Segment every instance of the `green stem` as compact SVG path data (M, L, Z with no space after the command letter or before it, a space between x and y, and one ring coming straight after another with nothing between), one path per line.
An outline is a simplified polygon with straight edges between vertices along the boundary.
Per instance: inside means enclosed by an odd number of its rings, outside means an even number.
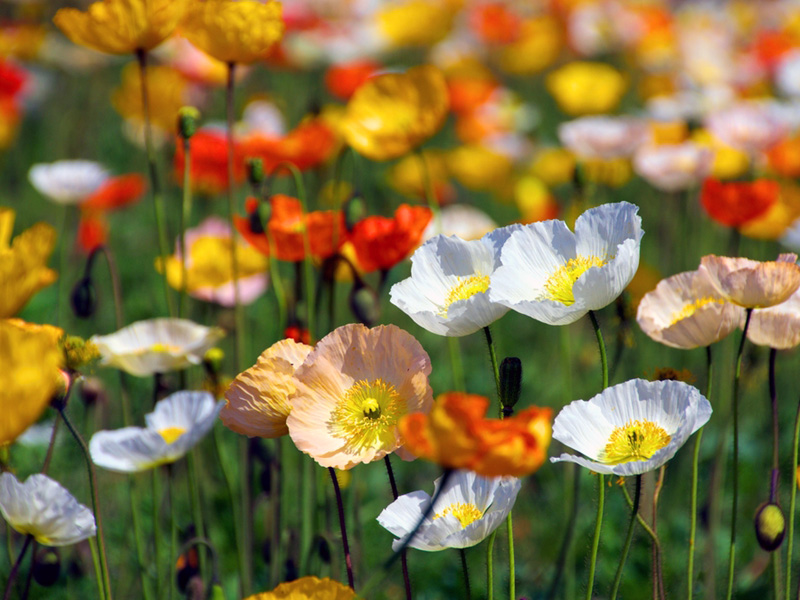
M494 587L493 574L493 548L497 530L495 530L490 536L487 543L487 596L488 600L493 600Z
M513 533L513 529L512 512L509 512L506 520L508 540L509 564L509 575L510 579L509 584L509 600L516 600L516 595L515 591L516 587L515 583L515 555Z
M467 562L466 553L464 548L459 548L459 550L461 561L464 578L465 586L465 600L471 600L471 589L468 566Z
M463 392L466 388L464 377L463 364L461 357L459 339L451 336L452 337L447 337L450 360L453 377L453 385L455 390Z
M401 564L405 590L407 600L412 600L412 593L407 561L407 553L405 549L401 556ZM386 466L392 492L393 500L397 500L399 496L398 490L390 458L388 454L383 458Z
M191 171L190 162L191 149L190 138L182 138L184 153L184 169L180 226L181 266L181 279L180 298L178 310L178 316L183 318L186 314L186 306L188 281L187 262L188 258L185 234L190 221L192 196L191 183ZM232 230L232 237L236 235L235 230ZM166 264L162 264L163 267L166 271Z
M798 406L796 414L793 441L793 464L791 474L791 489L789 515L789 523L787 545L787 565L785 591L785 599L790 600L791 588L792 561L795 515L796 500L798 484L795 480L798 466L798 448L800 445L800 402L798 402Z
M636 484L635 489L634 502L627 533L622 553L612 588L611 600L615 600L618 592L621 581L625 563L631 546L636 520L638 513L641 491L641 486L642 474L636 475Z
M314 507L313 502L313 479L314 477L312 460L305 455L301 455L300 459L302 463L301 500L302 519L300 526L301 554L301 573L308 574L308 562L312 543Z
M141 528L141 522L138 503L139 500L136 488L135 476L129 474L129 495L136 547L136 553L139 566L143 596L147 600L152 600L152 593L146 572L145 554L144 545Z
M661 553L661 545L656 532L651 528L637 511L636 517L638 523L650 537L653 543L656 548L657 552ZM621 488L627 504L630 509L632 510L634 502L624 484Z
M489 351L492 369L496 386L496 391L498 398L498 402L500 399L500 379L498 363L494 344L489 326L485 326L483 329ZM500 413L502 416L502 406L500 406Z
M748 329L753 309L747 308L746 313L746 318L737 354L733 391L733 463L732 467L733 489L729 559L728 579L726 596L726 600L730 600L733 594L735 567L736 537L736 529L738 502L738 456L739 452L738 441L738 411L742 357Z
M204 523L202 511L202 505L198 482L197 468L195 458L196 449L192 449L187 455L187 478L189 489L189 495L191 508L195 529L195 536L199 538L205 538ZM200 575L202 577L206 569L205 561L206 557L206 553L204 548L198 548L198 554Z
M163 598L163 580L161 576L162 552L162 545L160 523L160 494L159 470L157 467L152 469L152 502L153 538L154 547L156 592L157 598Z
M602 375L602 389L605 390L608 386L609 383L607 355L603 337L600 326L594 311L589 311L588 313L596 336L601 359Z
M33 535L28 534L25 539L24 543L20 552L10 571L6 585L4 596L4 600L10 600L15 580L25 555L29 547L33 541ZM98 582L101 598L103 597L102 591L102 587L100 584L100 575L98 571Z
M270 253L269 258L269 269L270 281L275 293L276 299L278 306L278 316L279 326L278 337L282 338L287 325L287 304L285 288L282 279L278 262L275 256L275 246L267 225L265 227L265 234L267 238Z
M226 462L223 457L222 448L222 443L220 438L221 432L220 427L214 427L212 432L214 443L214 448L217 459L225 481L228 498L228 505L232 508L234 522L235 526L234 531L236 542L238 559L241 561L243 557L241 530L241 515L239 515L239 506L235 501L235 483L226 466ZM241 574L243 567L240 565L239 569Z
M172 470L172 465L167 465L167 489L170 519L170 551L168 556L167 575L168 597L172 600L174 595L175 581L174 572L177 558L176 554L177 548L177 533L176 512L174 490L174 474Z
M591 553L589 577L587 588L586 600L592 600L593 594L593 589L601 529L603 517L605 483L603 474L598 474L599 489L598 496L598 502L596 520Z
M580 488L580 473L574 463L567 463L567 474L572 477L572 482L567 487L567 497L565 502L568 506L567 526L562 541L556 565L555 572L546 597L548 600L552 600L557 592L561 578L568 560L571 543L574 532L578 509L578 499ZM566 596L569 597L569 591Z
M98 590L98 594L99 598L103 599L106 597L104 592L102 570L101 570L97 547L96 540L90 538L89 543L92 555L92 559Z
M348 582L351 589L355 590L352 562L347 535L344 508L342 500L341 493L335 469L329 466L328 470L333 484L337 507L339 518L340 530L342 538L342 543L347 572Z

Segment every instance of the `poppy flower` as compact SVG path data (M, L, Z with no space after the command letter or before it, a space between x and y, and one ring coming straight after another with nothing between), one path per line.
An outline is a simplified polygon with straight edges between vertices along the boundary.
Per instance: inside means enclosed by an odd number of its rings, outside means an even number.
M406 258L419 243L426 228L432 217L432 211L426 207L414 206L403 204L396 209L394 217L369 216L356 223L351 232L350 239L354 247L359 264L366 273L379 269L387 270Z
M69 39L75 43L102 52L112 54L124 54L151 50L172 34L185 14L190 3L186 0L104 0L94 3L84 12L74 8L63 8L58 10L53 20Z
M442 208L438 224L431 219L423 234L423 241L427 241L439 234L447 236L455 236L466 241L476 240L496 229L498 225L490 216L476 207L464 204L451 204Z
M498 46L494 53L499 66L504 72L519 76L533 75L547 68L557 60L562 50L563 41L562 27L558 20L551 15L544 14L522 20L518 28L518 33L513 41Z
M776 174L789 178L796 178L800 177L800 137L794 136L785 138L770 148L766 154L769 166Z
M720 223L730 227L740 227L750 221L766 213L773 204L777 202L779 191L779 186L777 182L761 178L751 182L723 182L714 178L707 178L703 185L701 193L701 203L711 218Z
M712 134L725 144L751 155L766 151L787 134L787 124L768 106L751 102L740 102L721 110L712 111L706 119L706 126Z
M227 138L224 131L207 128L198 131L191 139L190 171L192 184L194 191L209 195L221 194L228 186L227 145ZM234 139L234 183L238 185L244 181L246 173L243 154L239 143ZM177 181L182 182L184 170L184 156L182 144L177 144L174 160L174 176Z
M796 264L797 254L780 254L776 261L766 261L762 262L743 258L722 257L713 255L704 256L701 260L701 269L705 269L713 286L726 300L745 308L766 308L783 303L800 287L800 265Z
M269 137L259 133L252 134L241 140L240 147L241 154L247 157L261 158L266 172L271 172L283 162L290 163L299 169L304 170L317 167L329 159L337 146L337 137L332 129L324 120L315 118L304 122L284 136L280 137Z
M62 160L47 164L41 163L33 165L28 172L29 181L37 191L51 200L59 204L79 204L100 187L109 177L108 171L97 162L85 160Z
M353 589L329 578L318 578L314 576L305 576L290 582L282 583L270 592L264 592L247 597L246 600L356 600L357 596Z
M307 226L310 249L313 257L323 259L333 255L347 238L344 217L341 211L312 211L303 217L302 204L298 199L282 194L275 194L270 198L271 214L267 227L273 243L276 259L293 263L301 261L305 258L304 230ZM270 246L266 235L262 232L253 232L251 219L243 217L235 217L234 222L237 229L247 241L263 254L270 255ZM249 214L257 208L257 200L251 199L246 205Z
M662 191L671 192L685 190L696 185L710 174L713 161L713 153L709 150L691 142L680 144L666 144L650 145L639 148L634 157L633 165L636 172L644 179L654 187Z
M405 440L407 450L417 456L434 462L446 468L468 469L486 477L509 475L520 477L534 472L544 463L550 441L552 412L549 408L531 407L518 412L515 416L501 420L484 418L489 406L489 400L482 396L454 392L440 395L427 415L418 413L409 415L400 421L400 430Z
M614 110L621 100L627 87L625 77L613 67L604 63L574 61L548 74L546 81L546 87L558 104L561 110L571 116L589 115L606 113Z
M642 145L647 141L650 132L645 122L634 118L620 117L599 116L581 118L561 124L558 128L558 135L563 145L580 158L605 160L630 157Z
M227 63L250 63L264 57L271 46L280 40L283 34L284 26L281 17L281 3L271 0L264 3L253 0L207 0L201 3L195 3L181 24L181 33L194 45L212 57Z
M333 65L329 67L325 74L325 83L326 87L331 94L337 98L344 100L348 100L356 91L361 86L377 72L381 67L381 65L368 59L357 59L352 61Z
M452 29L454 18L457 12L452 3L435 0L408 0L401 3L390 3L382 5L375 13L376 29L392 48L415 47L429 47L444 39Z
M769 308L753 310L747 332L748 339L754 344L782 350L787 350L800 345L800 292L795 292L785 301Z
M470 28L481 41L488 44L507 44L516 40L520 36L521 18L502 2L484 2L473 7L468 14Z

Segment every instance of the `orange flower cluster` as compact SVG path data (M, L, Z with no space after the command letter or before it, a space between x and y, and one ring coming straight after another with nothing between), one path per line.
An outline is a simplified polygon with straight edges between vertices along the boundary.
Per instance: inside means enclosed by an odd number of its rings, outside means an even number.
M545 461L552 434L552 411L548 408L531 407L519 412L516 416L501 420L484 418L490 402L483 396L453 392L439 396L429 414L416 413L405 417L398 424L405 441L405 448L417 456L433 461L447 468L468 469L487 477L510 475L519 476L530 474L537 470Z
M713 220L730 227L739 227L764 214L778 200L779 186L775 181L761 179L750 182L723 182L713 178L708 178L704 183L701 194L701 203Z

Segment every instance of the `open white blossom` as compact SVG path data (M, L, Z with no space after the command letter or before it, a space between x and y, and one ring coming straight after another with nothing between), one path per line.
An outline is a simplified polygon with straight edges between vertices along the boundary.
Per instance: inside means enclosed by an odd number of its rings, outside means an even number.
M62 204L77 204L83 201L103 184L110 175L108 171L97 162L85 160L61 160L49 164L41 163L33 165L30 169L28 175L30 182L38 192L57 203Z

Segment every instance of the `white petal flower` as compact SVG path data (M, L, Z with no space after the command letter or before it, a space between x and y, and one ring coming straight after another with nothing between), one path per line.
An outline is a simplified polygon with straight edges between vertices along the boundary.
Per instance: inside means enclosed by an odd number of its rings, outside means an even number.
M638 268L640 243L643 233L637 207L629 203L622 202L600 206L586 211L576 221L574 235L563 221L553 220L533 223L513 232L503 247L501 255L501 266L495 271L489 291L489 299L547 324L562 325L575 322L589 311L602 308L614 301L632 279Z
M177 392L158 402L154 411L145 416L146 428L128 427L113 431L99 431L92 436L89 446L93 462L99 466L117 472L136 472L173 462L181 458L210 431L224 402L216 403L211 393L182 391Z
M622 117L598 116L591 116L577 119L561 124L558 129L558 136L563 145L579 157L589 159L609 159L629 157L634 153L636 149L647 141L649 136L649 130L645 122L637 119Z
M680 144L665 144L644 146L635 153L633 164L636 172L657 189L669 192L684 190L699 183L710 173L714 158L713 151L691 142Z
M502 524L512 509L521 485L520 480L513 477L486 478L466 470L452 472L433 508L432 514L423 523L408 546L427 551L435 551L451 548L466 548L478 544ZM402 544L405 537L411 533L431 502L431 497L423 491L416 491L399 497L376 518L382 526L399 538L393 542L393 549L397 550ZM435 497L443 480L441 476L435 482Z
M0 511L11 527L20 533L32 535L39 544L50 546L63 546L77 543L95 535L96 531L95 519L90 509L80 503L59 483L42 474L31 475L24 483L20 483L12 473L7 472L0 475Z
M712 410L711 405L696 388L679 381L650 381L635 379L608 388L588 401L576 400L562 409L553 423L553 438L578 451L588 458L567 454L550 458L551 462L566 461L577 463L595 472L622 476L637 475L656 469L671 459L688 438L709 420Z
M412 257L411 277L393 286L390 293L392 302L412 318L418 325L436 334L448 336L465 336L487 326L505 314L509 308L490 301L488 293L493 275L500 263L499 258L503 245L513 232L523 228L519 225L513 225L493 231L476 241L465 241L457 237L436 236L419 248Z
M42 163L33 165L28 174L31 184L43 195L60 204L77 204L81 202L96 190L110 176L108 171L97 162L85 160L64 160L46 164Z
M96 344L101 354L103 365L115 367L135 376L147 376L186 368L191 365L200 363L205 352L224 336L224 331L217 327L209 328L185 319L167 318L160 318L136 322L110 335L92 337L91 341Z

